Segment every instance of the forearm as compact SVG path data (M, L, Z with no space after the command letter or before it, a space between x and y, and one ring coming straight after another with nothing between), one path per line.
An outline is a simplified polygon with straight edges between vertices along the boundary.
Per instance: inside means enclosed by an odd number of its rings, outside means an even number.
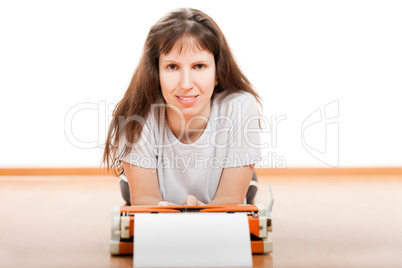
M131 200L131 205L134 206L158 206L159 202L163 201L164 200L151 196L139 196L135 197L132 197Z
M230 196L227 196L223 197L219 197L215 198L209 203L206 205L234 205L243 204L244 202L244 198L240 199L235 197Z

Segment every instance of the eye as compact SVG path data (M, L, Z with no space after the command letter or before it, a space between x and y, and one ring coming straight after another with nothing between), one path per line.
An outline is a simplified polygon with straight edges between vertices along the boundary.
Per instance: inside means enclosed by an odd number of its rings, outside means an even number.
M203 64L197 64L193 67L197 70L203 70L205 67L205 65Z
M169 70L173 70L172 71L177 69L177 65L173 64L171 64L167 66L168 71Z

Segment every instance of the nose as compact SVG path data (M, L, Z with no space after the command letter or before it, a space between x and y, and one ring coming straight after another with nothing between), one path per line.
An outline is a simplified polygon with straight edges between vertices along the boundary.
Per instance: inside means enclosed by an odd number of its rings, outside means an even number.
M181 74L181 78L180 85L183 90L189 90L193 88L193 80L191 76L191 71L186 69L183 69Z

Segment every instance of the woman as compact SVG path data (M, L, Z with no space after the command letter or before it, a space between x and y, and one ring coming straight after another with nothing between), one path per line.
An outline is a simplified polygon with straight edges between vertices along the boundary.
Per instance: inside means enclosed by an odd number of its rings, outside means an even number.
M224 205L243 203L248 191L247 203L251 203L257 189L254 165L260 159L258 109L259 97L234 60L224 36L216 23L208 16L199 10L191 9L179 9L171 12L162 18L151 28L146 40L142 57L124 97L116 106L106 142L103 160L109 168L120 174L122 194L127 203L133 205L201 205L205 204Z

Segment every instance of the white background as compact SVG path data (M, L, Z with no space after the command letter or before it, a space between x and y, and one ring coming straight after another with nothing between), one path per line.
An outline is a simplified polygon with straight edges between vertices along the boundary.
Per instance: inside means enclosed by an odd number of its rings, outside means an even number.
M267 161L264 167L325 167L329 166L350 167L402 166L402 128L401 124L402 110L400 94L402 87L402 3L398 1L280 1L276 2L254 1L216 1L0 1L0 167L99 167L111 110L124 94L142 52L142 47L149 29L162 15L177 7L191 7L199 9L211 16L222 29L240 66L263 99L264 116L271 124L271 131L263 137L271 145L262 152ZM306 128L302 139L302 125L309 116L326 105L332 124L318 123ZM273 128L274 117L282 119Z

